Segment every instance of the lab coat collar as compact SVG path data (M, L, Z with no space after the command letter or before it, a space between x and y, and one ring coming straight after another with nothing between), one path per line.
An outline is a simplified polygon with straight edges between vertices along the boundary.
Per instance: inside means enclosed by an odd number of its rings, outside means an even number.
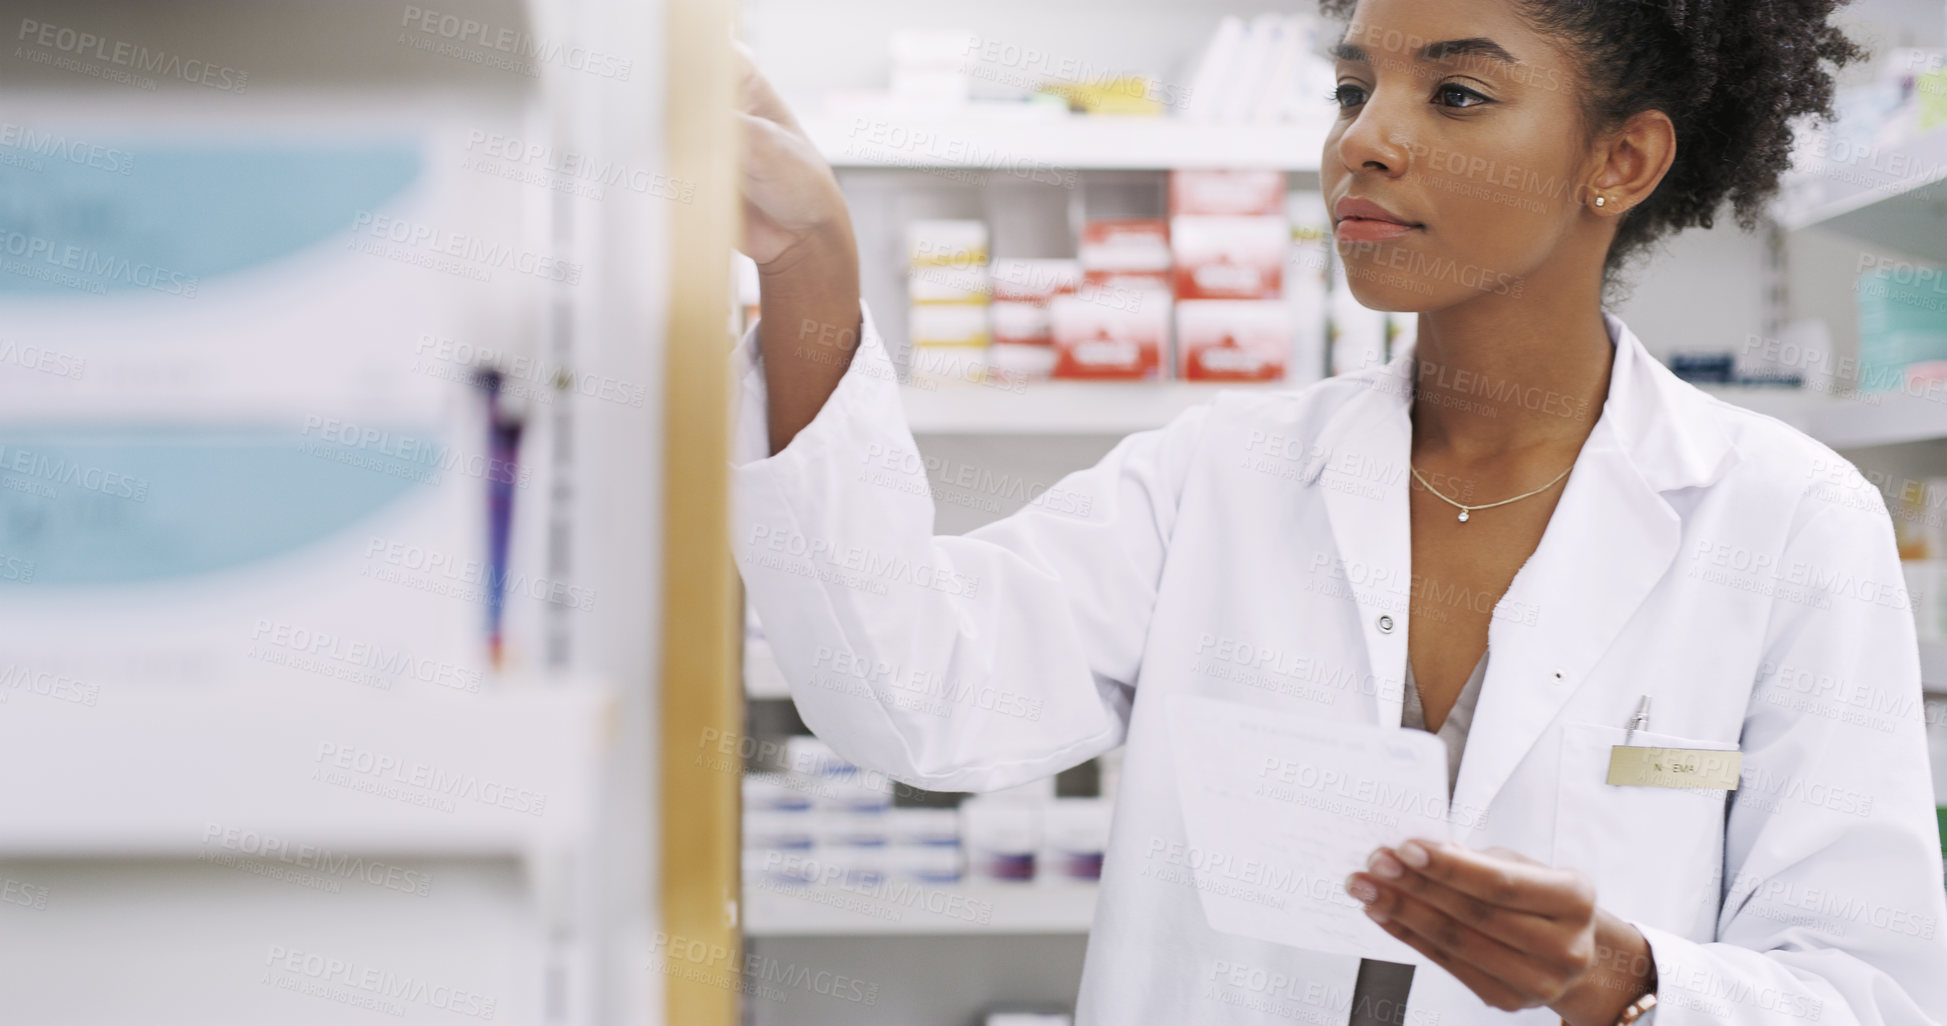
M1568 479L1542 540L1495 607L1489 630L1490 660L1452 801L1460 838L1485 826L1492 799L1593 669L1678 555L1681 520L1662 492L1714 482L1736 459L1736 449L1706 407L1715 401L1681 380L1651 356L1620 318L1605 310L1602 315L1615 351L1606 401ZM1370 712L1380 724L1400 723L1412 594L1408 492L1414 359L1410 344L1383 366L1351 376L1369 385L1347 401L1324 423L1303 480L1322 489L1337 549L1335 573L1351 583L1370 673L1380 683Z
M1621 318L1605 308L1601 315L1615 351L1608 393L1599 419L1608 421L1648 485L1659 492L1713 483L1737 458L1732 442L1714 419L1702 415L1703 407L1714 400L1679 378L1650 353ZM1383 366L1349 376L1371 379L1364 398L1404 419L1409 414L1415 379L1416 347L1410 340ZM1341 407L1321 432L1326 443L1315 449L1303 477L1312 484L1329 461L1331 436L1372 410L1360 410L1357 398Z

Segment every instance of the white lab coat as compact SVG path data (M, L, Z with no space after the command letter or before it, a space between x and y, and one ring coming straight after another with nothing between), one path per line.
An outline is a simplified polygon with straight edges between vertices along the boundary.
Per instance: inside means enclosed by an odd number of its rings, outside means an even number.
M784 451L767 457L763 385L753 331L733 356L744 386L733 467L735 559L804 722L846 758L924 789L982 792L1044 777L1126 743L1124 774L1076 1011L1083 1026L1346 1022L1357 960L1214 932L1193 889L1163 698L1185 690L1339 721L1398 724L1410 621L1408 475L1412 354L1292 393L1237 389L1122 441L1094 467L1066 476L1020 512L962 536L935 536L928 472L904 419L893 366L866 310L862 345L832 398ZM1608 398L1539 544L1503 597L1431 596L1493 610L1489 665L1453 800L1474 813L1465 844L1505 847L1589 874L1602 905L1642 929L1660 969L1658 1026L1728 1023L1914 1024L1947 1021L1947 913L1923 725L1916 636L1885 502L1842 457L1781 422L1715 399L1673 376L1606 310L1615 356ZM1609 753L1643 694L1653 697L1650 729L1634 743L1743 750L1743 785L1734 798L1603 782ZM1417 1026L1557 1022L1545 1008L1510 1015L1489 1008L1443 969L1417 973L1404 1022ZM979 468L996 492L1022 488L999 468Z

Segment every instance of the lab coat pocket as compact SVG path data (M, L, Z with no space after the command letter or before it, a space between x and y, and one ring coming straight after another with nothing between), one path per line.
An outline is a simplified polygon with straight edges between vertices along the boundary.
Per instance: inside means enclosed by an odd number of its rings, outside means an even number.
M1624 744L1627 733L1622 727L1584 722L1563 723L1553 864L1583 871L1595 884L1598 904L1625 919L1645 922L1697 941L1713 940L1718 909L1727 791L1607 784L1612 748ZM1637 746L1688 749L1736 750L1734 743L1637 730L1628 743Z

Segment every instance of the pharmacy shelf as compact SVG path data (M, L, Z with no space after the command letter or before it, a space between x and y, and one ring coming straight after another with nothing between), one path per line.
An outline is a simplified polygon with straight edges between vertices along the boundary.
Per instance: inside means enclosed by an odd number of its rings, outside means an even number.
M1869 150L1854 160L1828 161L1805 170L1793 188L1791 200L1780 204L1773 217L1785 229L1820 228L1920 258L1947 261L1947 128L1941 128L1891 148Z
M1326 124L1208 124L1163 117L1021 113L989 114L975 112L932 115L803 118L804 129L834 167L987 170L1000 181L1009 175L1025 182L1065 183L1058 170L1262 169L1318 172Z
M0 769L21 785L0 789L0 857L188 857L235 854L210 835L233 831L336 851L428 856L542 857L582 842L591 828L602 763L615 718L611 693L594 685L572 684L477 694L409 696L378 692L313 696L263 686L212 689L195 693L102 694L93 706L16 692L0 722Z
M971 884L937 889L914 885L912 891L890 887L867 891L819 887L745 887L745 934L754 937L1084 934L1091 928L1099 886L1080 883L1024 883L1020 884Z
M1895 392L1836 398L1816 408L1810 434L1836 449L1859 448L1947 438L1947 396L1924 397Z
M944 383L935 388L906 385L902 389L909 426L918 435L1119 435L1161 426L1185 410L1205 402L1228 389L1267 391L1287 390L1283 384L1252 385L1185 382L1034 381L1016 390L955 382Z
M1898 392L1858 393L1834 396L1817 391L1766 386L1708 386L1705 391L1733 403L1783 420L1835 449L1845 450L1947 438L1947 395L1926 396Z
M1162 426L1185 410L1205 402L1226 390L1265 392L1290 391L1284 384L1221 384L1217 383L1034 381L1016 390L953 382L927 388L909 384L901 388L909 424L916 435L1119 435ZM1947 438L1947 401L1901 393L1835 397L1807 390L1764 386L1707 386L1704 391L1730 402L1783 420L1838 450Z

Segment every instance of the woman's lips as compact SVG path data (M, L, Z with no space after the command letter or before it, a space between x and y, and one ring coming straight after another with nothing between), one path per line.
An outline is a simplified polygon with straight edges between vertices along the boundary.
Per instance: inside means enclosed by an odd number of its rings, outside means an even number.
M1379 242L1392 241L1419 229L1414 226L1379 220L1355 217L1347 217L1338 221L1335 231L1336 238L1341 241L1360 242Z

